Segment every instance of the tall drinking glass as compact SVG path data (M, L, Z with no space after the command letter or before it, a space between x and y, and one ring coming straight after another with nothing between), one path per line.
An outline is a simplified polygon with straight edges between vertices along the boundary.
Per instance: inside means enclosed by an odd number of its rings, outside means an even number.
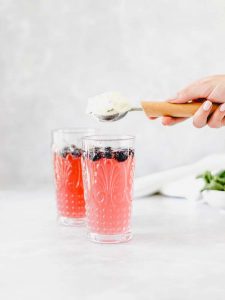
M61 129L53 131L53 143L52 147L53 155L54 169L56 192L56 197L59 223L69 226L78 226L84 223L86 212L85 213L85 206L81 163L82 149L82 137L90 134L94 134L95 129L79 128L74 129Z
M102 243L118 243L130 240L132 236L131 229L132 192L133 186L134 162L134 136L112 136L96 135L83 138L83 156L82 163L84 179L85 198L86 204L87 215L86 219L89 239L92 241Z

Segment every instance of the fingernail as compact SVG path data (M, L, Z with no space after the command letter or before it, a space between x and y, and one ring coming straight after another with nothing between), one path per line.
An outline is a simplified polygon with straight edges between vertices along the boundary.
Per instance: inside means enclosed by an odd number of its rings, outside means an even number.
M219 109L221 111L219 112L224 112L225 110L225 103L221 105Z
M207 100L208 101L204 102L203 106L203 110L206 111L207 111L211 108L212 104L213 103Z

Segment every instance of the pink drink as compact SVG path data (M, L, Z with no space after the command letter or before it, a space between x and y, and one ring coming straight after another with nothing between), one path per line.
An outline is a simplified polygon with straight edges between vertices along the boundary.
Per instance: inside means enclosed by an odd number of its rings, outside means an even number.
M73 147L65 147L62 151L58 153L54 153L54 166L55 174L56 192L56 196L58 212L59 216L67 218L73 218L80 221L85 217L85 203L84 199L83 186L81 164L81 150L74 147L73 152L69 149Z
M68 226L79 226L85 224L85 207L83 183L82 169L81 165L82 149L82 137L95 132L93 131L95 130L83 128L76 128L74 129L61 129L53 131L53 143L52 148L53 152L54 172L55 177L56 197L58 216L58 220L60 224Z
M103 242L114 243L128 240L131 238L130 219L131 221L132 199L133 176L134 168L134 150L130 148L114 149L108 147L100 149L93 148L86 152L84 159L85 187L85 194L87 221L87 226L90 233L89 235L92 241Z

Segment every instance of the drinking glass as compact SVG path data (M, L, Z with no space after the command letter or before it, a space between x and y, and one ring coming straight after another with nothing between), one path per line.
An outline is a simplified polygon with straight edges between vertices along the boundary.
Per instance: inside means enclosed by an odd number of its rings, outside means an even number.
M78 226L83 224L85 220L85 206L81 164L82 148L82 137L87 135L94 134L95 130L86 128L77 128L73 129L59 129L53 131L53 143L52 148L53 154L54 172L56 192L56 196L58 216L58 220L60 224L70 226Z
M82 162L84 185L86 207L87 215L86 219L89 239L94 242L105 243L118 243L130 240L132 236L131 229L132 193L133 185L134 163L134 136L123 136L95 135L83 138L83 153Z

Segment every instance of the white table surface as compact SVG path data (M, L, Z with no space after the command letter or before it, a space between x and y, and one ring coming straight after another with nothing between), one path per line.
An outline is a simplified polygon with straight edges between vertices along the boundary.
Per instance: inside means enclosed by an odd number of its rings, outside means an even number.
M54 300L113 299L134 300L169 299L174 300L199 299L209 300L225 299L225 214L217 210L201 205L196 206L186 200L156 197L134 200L133 227L134 237L132 241L126 244L114 245L103 245L90 243L86 238L85 228L71 228L61 227L56 224L54 196L51 192L41 191L0 191L0 300Z

